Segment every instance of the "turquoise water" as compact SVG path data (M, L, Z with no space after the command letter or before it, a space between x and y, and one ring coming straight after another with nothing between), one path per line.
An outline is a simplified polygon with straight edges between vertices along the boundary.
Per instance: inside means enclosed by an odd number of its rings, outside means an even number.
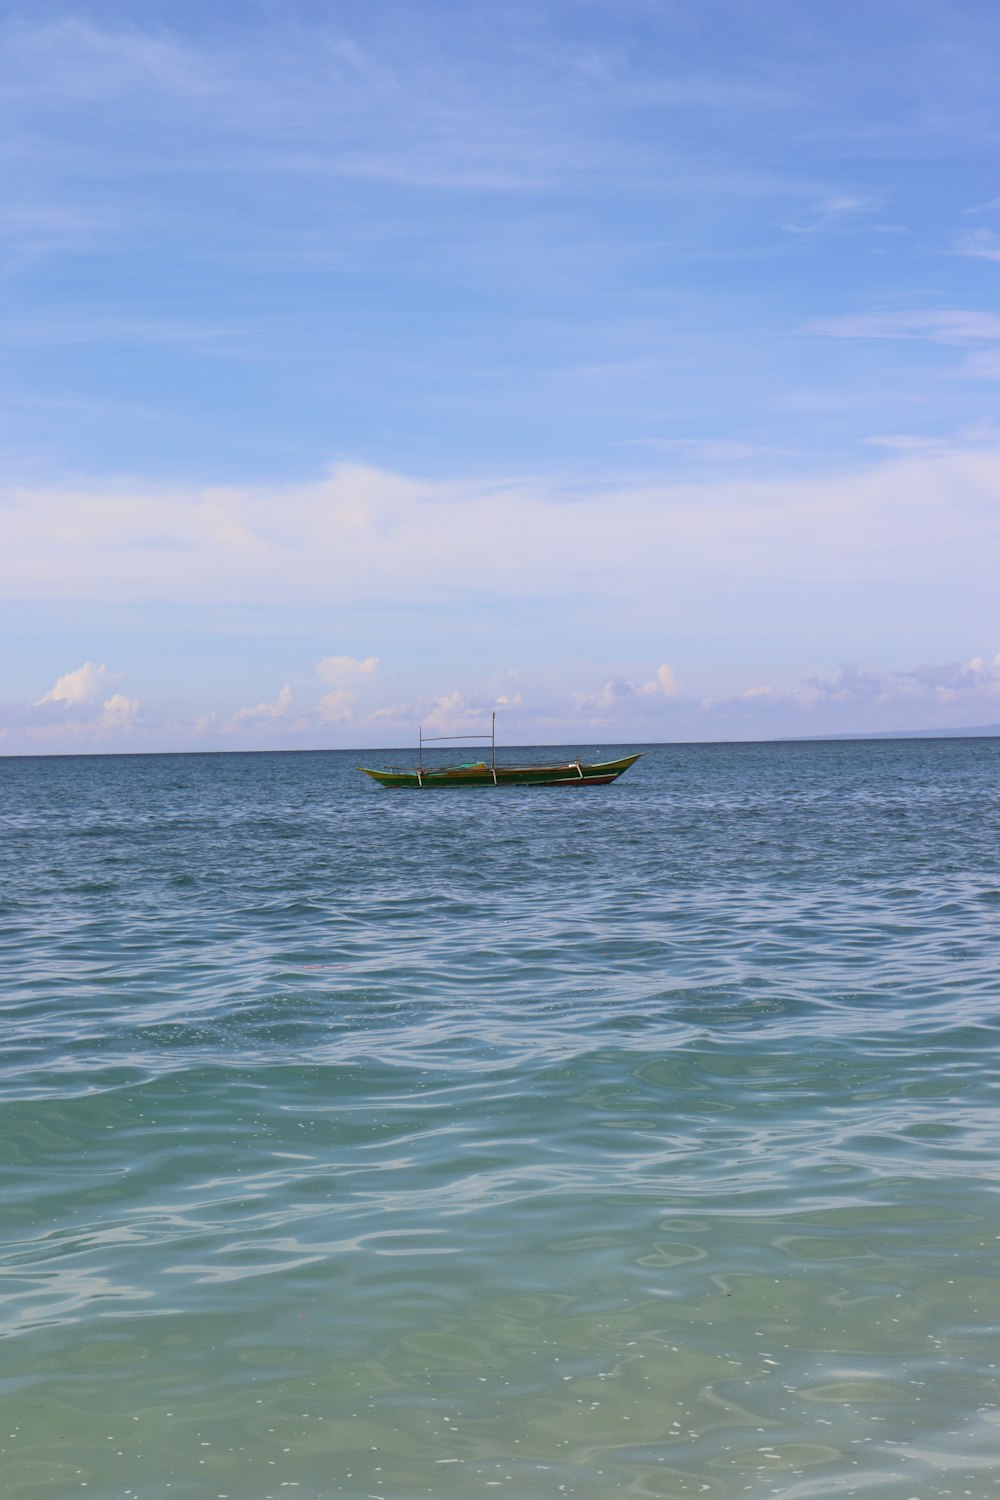
M655 748L612 788L424 794L382 791L356 773L353 753L111 758L2 761L2 1049L0 1053L0 1493L8 1500L211 1500L532 1497L977 1497L1000 1495L1000 1100L1000 740Z

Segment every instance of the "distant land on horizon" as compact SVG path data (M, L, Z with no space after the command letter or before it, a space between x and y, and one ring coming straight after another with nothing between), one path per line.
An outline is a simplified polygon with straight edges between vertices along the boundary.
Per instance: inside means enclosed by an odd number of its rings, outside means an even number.
M811 741L824 740L919 739L973 737L1000 737L1000 723L990 725L932 729L926 728L907 730L897 730L843 733L804 737Z
M789 744L911 739L1000 738L1000 723L992 725L890 730L884 731L833 733L811 736L779 736L769 740L631 741L652 748L675 745L764 744ZM178 750L27 752L0 752L0 759L72 759L113 758L124 755L149 756L172 755L283 754L326 754L332 747L286 747L222 750ZM407 749L402 746L356 746L339 748L339 754L388 754ZM504 746L505 750L564 748L570 741ZM589 748L621 744L626 741L588 742Z

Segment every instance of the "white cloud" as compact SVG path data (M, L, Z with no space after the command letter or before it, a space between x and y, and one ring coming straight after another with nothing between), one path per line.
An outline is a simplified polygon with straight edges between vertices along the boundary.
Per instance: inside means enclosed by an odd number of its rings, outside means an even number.
M724 698L705 698L678 693L665 702L621 676L607 679L599 689L570 695L580 720L605 734L613 730L615 738L691 740L780 738L904 730L929 731L995 723L1000 712L1000 655L976 657L967 662L933 663L898 669L847 665L834 672L814 675L780 690L761 683Z
M290 685L286 684L274 700L259 702L256 706L240 708L233 716L231 722L232 726L249 727L287 719L291 711L293 700L293 693Z
M14 740L22 751L86 749L96 745L106 749L106 741L128 739L145 724L139 699L118 692L101 699L100 694L107 683L118 679L104 667L88 662L74 672L65 674L43 698L32 704L0 704L0 718L6 722L0 732L5 738Z
M367 708L362 706L362 696L349 688L340 688L323 695L316 703L314 717L319 724L351 724L359 734L368 726L374 731L381 726L390 725L408 738L416 738L418 726L422 728L425 736L442 735L476 735L489 730L491 712L495 709L518 711L522 706L523 696L520 691L502 693L491 699L479 694L467 695L458 690L408 702L399 702Z
M967 667L969 685L899 672L869 691L862 680L790 691L793 674L841 638L845 656L859 636L843 600L859 600L885 634L897 619L920 618L925 603L946 600L968 616L949 623L949 642L974 644L972 623L992 607L1000 565L1000 453L993 430L969 428L953 440L963 448L908 452L848 473L755 482L667 483L565 490L526 481L441 483L343 464L319 485L279 488L34 490L12 493L3 514L0 587L35 601L85 599L221 606L253 600L255 611L335 602L338 611L364 607L370 642L391 670L375 654L307 656L303 665L316 670L314 694L287 684L277 696L244 708L207 694L190 708L186 729L172 708L169 740L156 740L155 679L138 684L144 708L128 716L142 743L179 745L197 733L202 744L239 731L255 743L371 743L414 735L418 723L439 734L488 729L490 709L504 706L503 740L561 739L589 720L602 730L647 738L724 736L733 730L809 733L809 703L844 730L866 726L867 707L969 705L962 722L983 722L978 710L994 693L989 679ZM728 699L705 715L696 705L713 686L694 683L686 662L637 665L627 640L678 640L687 609L732 608L737 597L771 615L740 648L749 673L741 686L726 668ZM89 660L57 681L25 717L25 734L68 719L93 721L114 696L110 668ZM480 645L490 650L522 601L552 622L550 657L520 655L525 681L506 671L483 680ZM805 619L796 656L785 645L785 625ZM818 619L800 613L806 596L817 600ZM570 662L595 661L591 682ZM769 654L768 635L781 629L778 654ZM601 634L607 620L617 621L612 645ZM498 649L522 652L515 632ZM765 681L773 691L743 698Z
M48 703L59 703L69 706L87 705L96 701L107 686L120 680L120 674L112 674L106 665L98 665L88 660L80 667L61 676L52 688L38 702L38 706Z
M597 692L575 691L570 695L580 711L595 723L608 714L620 714L624 711L634 711L644 706L646 712L655 701L678 698L679 686L673 668L664 662L658 668L653 678L640 685L620 675L607 679Z
M322 723L334 723L349 720L353 717L355 708L360 700L358 694L347 689L335 689L321 697L317 705L317 712Z
M607 602L662 598L667 580L700 581L714 588L719 578L827 580L940 576L942 568L967 577L971 550L984 568L1000 559L1000 450L971 446L944 453L906 455L856 472L775 480L609 486L567 494L541 483L429 482L353 465L339 465L322 484L283 489L146 489L123 485L84 490L23 488L9 494L5 508L6 545L0 558L0 587L9 599L172 603L328 604L332 596L340 607L462 606L473 612L483 601L533 595L551 602L601 591ZM369 679L374 658L324 658L321 673L331 686L345 686L344 671Z
M407 703L393 703L373 710L368 716L368 721L374 724L382 722L391 722L400 724L412 722L413 714L412 706Z
M669 698L677 697L679 688L675 673L669 664L664 663L658 668L654 679L645 683L641 689L642 693L647 696L665 696Z
M476 735L489 732L490 716L496 701L476 695L467 696L458 689L448 694L440 695L430 700L419 714L424 734L455 735Z
M315 707L315 717L321 725L344 724L354 719L362 699L358 687L374 678L379 669L379 659L373 655L363 659L345 655L325 657L315 663L315 669L321 680L332 689L320 697Z
M316 663L316 671L323 681L332 686L338 686L346 681L355 680L360 676L374 674L379 666L379 659L375 656L359 659L344 655L326 657Z
M97 731L102 735L110 735L130 732L135 726L140 710L139 700L118 693L105 700L101 716L96 725Z
M598 717L619 706L622 702L633 697L636 692L635 685L620 677L615 677L606 680L598 691L590 694L574 690L572 696L582 713Z
M983 705L993 698L1000 698L1000 653L989 664L980 657L972 658L968 665L958 662L927 664L908 669L864 668L849 664L830 676L816 676L809 679L790 696L811 707L824 702L845 705L876 705L902 708L916 705L926 711L939 705L966 703Z
M982 652L964 661L928 662L903 669L853 664L777 686L759 683L733 690L730 696L705 696L703 683L683 692L666 662L646 681L616 673L594 686L569 692L550 673L532 677L531 688L490 698L457 690L401 702L370 704L348 688L334 689L295 712L289 685L276 697L228 717L221 711L178 713L175 703L143 708L138 699L119 692L70 713L60 704L0 704L0 736L7 754L77 750L223 748L238 730L258 747L383 744L415 746L418 723L426 735L480 735L489 730L491 708L499 705L498 743L506 745L577 742L580 738L623 741L759 739L902 730L922 731L995 724L1000 718L1000 651Z
M644 705L646 713L656 700L675 699L679 696L679 688L674 671L669 664L664 663L658 668L654 678L639 685L620 675L607 679L599 690L591 693L574 691L572 697L581 712L590 717L591 723L597 723L604 716L635 711Z

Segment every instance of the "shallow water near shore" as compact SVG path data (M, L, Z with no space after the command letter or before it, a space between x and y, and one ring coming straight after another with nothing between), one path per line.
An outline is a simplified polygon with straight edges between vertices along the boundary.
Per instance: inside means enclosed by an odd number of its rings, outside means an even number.
M0 760L2 834L0 1054L0 1492L9 1500L207 1500L540 1496L814 1500L853 1495L889 1500L1000 1495L1000 1090L1000 740L654 747L621 781L607 788L413 793L377 789L344 753Z

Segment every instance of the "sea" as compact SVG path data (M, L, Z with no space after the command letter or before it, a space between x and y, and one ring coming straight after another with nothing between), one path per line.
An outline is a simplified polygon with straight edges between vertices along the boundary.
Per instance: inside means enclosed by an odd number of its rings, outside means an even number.
M356 769L407 757L366 752L10 758L0 764L0 1496L15 1500L487 1500L494 1490L518 1500L926 1499L1000 1496L1000 739L653 746L617 784L598 788L384 791ZM604 759L641 747L596 748Z

